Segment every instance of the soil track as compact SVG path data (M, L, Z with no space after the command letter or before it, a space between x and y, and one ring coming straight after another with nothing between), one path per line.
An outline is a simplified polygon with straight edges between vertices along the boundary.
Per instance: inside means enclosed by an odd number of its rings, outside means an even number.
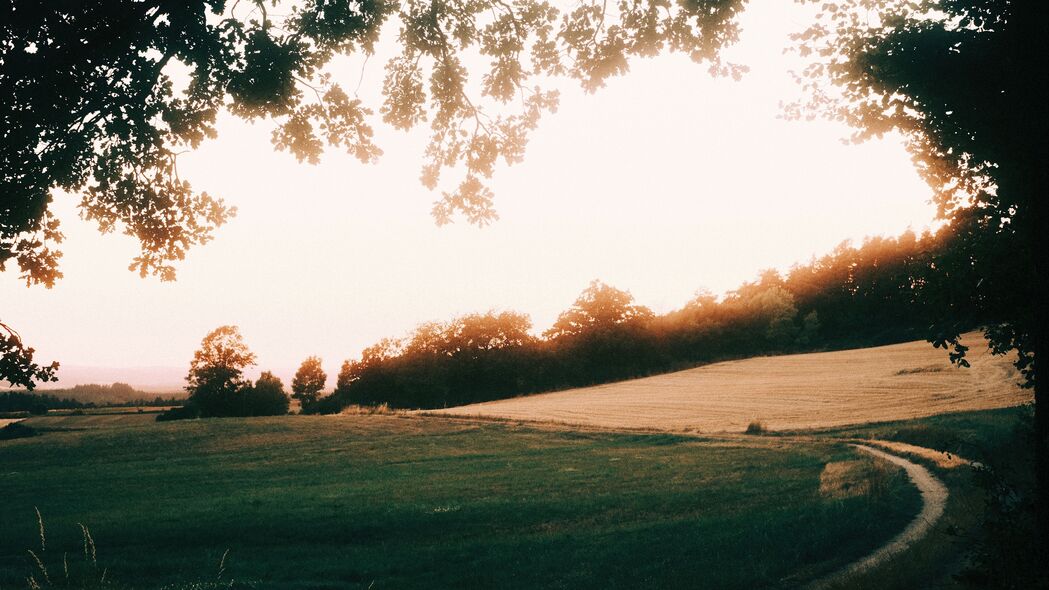
M903 531L889 542L866 556L846 566L840 570L807 586L807 590L821 590L845 582L853 576L880 565L906 549L929 532L943 514L948 496L948 491L945 485L925 468L901 457L865 445L853 444L855 448L903 468L912 482L920 491L923 505L920 512ZM928 449L921 449L930 452L935 452Z
M923 341L865 349L758 358L718 363L679 372L622 382L438 410L433 413L560 423L608 428L653 429L683 432L741 432L754 420L762 421L770 430L807 429L922 417L940 413L1014 406L1030 401L1031 393L1016 386L1018 378L1010 357L993 357L980 333L969 333L962 339L970 348L971 369L950 366L945 352Z

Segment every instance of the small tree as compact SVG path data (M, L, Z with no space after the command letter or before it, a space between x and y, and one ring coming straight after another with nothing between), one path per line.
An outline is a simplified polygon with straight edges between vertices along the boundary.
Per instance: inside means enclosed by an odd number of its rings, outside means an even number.
M244 389L242 397L242 415L251 416L265 416L282 415L288 412L290 404L289 398L285 392L282 381L270 372L265 370L256 382L254 386Z
M251 386L250 382L244 379L243 370L247 367L255 364L256 357L246 346L236 326L227 325L219 327L208 334L203 340L200 349L195 353L186 379L189 384L186 388L190 395L189 403L195 406L201 416L230 416L238 413L243 389Z
M304 409L316 402L326 382L327 376L322 367L322 360L316 356L309 356L301 365L294 377L291 385L294 398L298 400Z

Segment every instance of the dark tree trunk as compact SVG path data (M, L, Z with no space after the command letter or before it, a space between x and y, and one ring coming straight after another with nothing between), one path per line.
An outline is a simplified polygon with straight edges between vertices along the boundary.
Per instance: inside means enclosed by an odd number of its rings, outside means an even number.
M1028 333L1034 354L1035 380L1035 461L1037 490L1035 495L1036 529L1035 550L1042 568L1049 567L1049 393L1044 372L1037 371L1049 356L1049 317L1045 303L1049 295L1049 144L1049 50L1046 46L1049 39L1049 3L1042 1L1013 2L1012 47L1013 86L1021 119L1011 132L1016 139L1023 195L1019 195L1020 210L1018 215L1027 218L1018 229L1022 238L1021 247L1030 249L1016 254L1029 256L1031 262L1030 277L1016 276L1015 281L1031 281L1028 291L1031 295Z

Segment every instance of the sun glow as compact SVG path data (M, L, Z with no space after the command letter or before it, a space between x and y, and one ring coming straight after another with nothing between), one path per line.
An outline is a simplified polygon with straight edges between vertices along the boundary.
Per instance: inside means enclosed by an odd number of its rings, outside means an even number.
M682 56L668 56L632 63L632 71L591 96L564 82L560 109L540 122L521 165L498 167L493 182L500 221L483 229L459 222L439 229L429 214L435 196L417 180L427 133L422 128L405 135L379 124L375 142L386 152L378 164L366 165L332 149L313 167L272 149L269 124L222 118L218 138L179 158L179 172L196 186L237 205L239 214L210 244L192 251L172 284L139 278L124 268L137 251L131 238L102 235L76 218L75 197L58 195L56 207L67 235L62 279L53 290L26 289L12 271L0 278L5 317L37 348L38 359L71 365L121 367L156 366L185 368L204 334L221 324L237 324L263 367L286 377L307 355L320 355L332 376L342 361L384 336L399 336L420 322L489 309L511 309L531 314L537 332L544 331L594 277L631 292L639 302L661 313L682 306L698 288L724 293L768 267L781 269L827 252L843 240L929 227L936 212L898 137L856 145L843 144L850 130L832 123L783 121L780 104L799 93L789 74L797 58L783 53L788 34L805 26L805 9L789 3L757 3L744 15L743 38L726 56L751 68L743 80L715 79ZM382 48L370 61L344 59L332 67L370 105L380 104Z

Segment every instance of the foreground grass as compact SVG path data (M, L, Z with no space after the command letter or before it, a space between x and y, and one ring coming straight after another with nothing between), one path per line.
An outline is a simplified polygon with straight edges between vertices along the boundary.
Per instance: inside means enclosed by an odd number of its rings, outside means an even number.
M1034 489L1033 445L1029 433L1033 419L1031 405L991 410L950 413L913 420L888 422L819 431L820 436L890 440L943 451L982 463L983 467L976 469L966 467L942 468L920 457L911 458L933 470L951 491L943 518L929 535L916 543L904 554L858 578L848 580L837 587L853 590L884 590L917 588L1034 587L1023 576L1030 574L1028 559L1032 531L1004 519L993 493L1010 488L1008 502L1011 506Z
M1017 439L1024 437L1023 428L1029 428L1033 418L1033 408L1030 404L990 410L954 412L912 420L890 421L857 426L807 431L806 434L816 434L826 437L846 438L879 439L906 443L954 454L973 460L997 466L1016 454ZM796 434L802 431L797 431L779 434Z
M792 587L863 555L898 532L918 509L918 495L901 476L892 477L880 494L830 498L819 494L819 476L826 462L857 458L852 450L837 444L786 444L773 439L728 443L665 435L630 435L543 430L506 423L481 424L433 418L379 416L234 419L155 424L148 415L38 417L30 422L45 435L0 443L0 587L25 587L26 551L38 542L37 506L48 525L48 552L76 551L81 540L78 522L89 526L110 577L129 587L146 588L193 580L215 579L218 564L228 548L224 578L255 581L260 588L483 588Z

